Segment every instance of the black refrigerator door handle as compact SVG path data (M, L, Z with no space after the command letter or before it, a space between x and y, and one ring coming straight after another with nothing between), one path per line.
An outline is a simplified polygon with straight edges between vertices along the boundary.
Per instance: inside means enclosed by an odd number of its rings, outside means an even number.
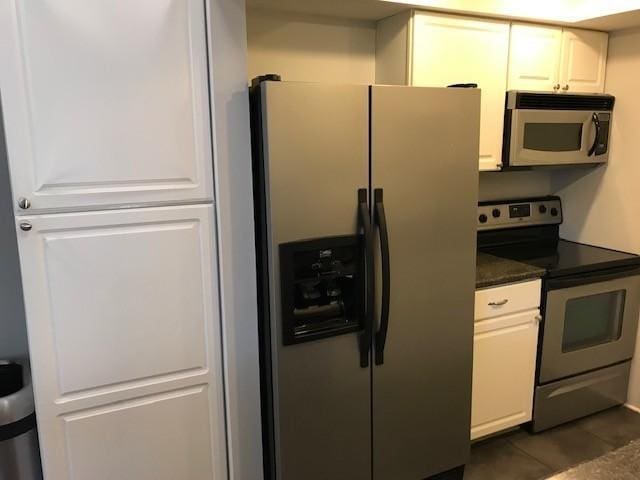
M591 147L588 152L588 156L592 156L594 154L598 144L601 133L601 128L600 121L598 115L594 112L592 116L592 121L594 124L596 129L595 136L593 143Z
M364 246L365 292L364 312L362 312L363 328L358 337L360 356L360 364L361 368L368 368L373 331L374 288L373 247L373 234L368 203L368 189L358 189L358 215L359 223L364 233Z
M375 365L382 365L384 362L384 352L389 322L390 286L390 271L389 248L388 232L383 199L383 189L374 189L374 201L375 205L374 214L374 218L379 230L381 253L382 285L381 312L380 317L379 331L375 335Z

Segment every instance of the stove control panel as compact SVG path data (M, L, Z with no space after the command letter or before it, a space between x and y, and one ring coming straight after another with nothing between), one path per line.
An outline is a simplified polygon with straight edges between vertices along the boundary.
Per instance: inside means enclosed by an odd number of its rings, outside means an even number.
M503 202L499 201L493 202L482 202L478 207L478 211L477 220L478 230L489 230L521 227L541 225L552 225L562 223L562 212L561 201L559 197L545 197L547 198L529 199Z

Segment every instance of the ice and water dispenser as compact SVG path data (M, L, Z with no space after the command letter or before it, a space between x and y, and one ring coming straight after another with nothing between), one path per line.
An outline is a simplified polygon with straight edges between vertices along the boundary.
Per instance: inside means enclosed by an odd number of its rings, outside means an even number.
M361 330L364 291L363 274L363 239L359 236L337 236L280 244L280 263L283 339L285 346Z

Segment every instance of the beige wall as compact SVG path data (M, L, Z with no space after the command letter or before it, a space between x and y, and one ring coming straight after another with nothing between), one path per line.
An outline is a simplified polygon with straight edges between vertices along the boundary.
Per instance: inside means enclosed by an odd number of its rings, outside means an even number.
M553 194L552 171L548 170L534 170L530 171L510 172L486 172L480 173L479 196L479 201L517 199L529 197L538 197Z
M612 34L610 38L606 80L606 91L616 96L616 102L613 119L612 142L609 165L595 170L567 173L553 180L564 200L565 220L561 233L566 238L632 252L640 254L640 96L638 92L640 73L640 28ZM631 384L629 392L629 403L640 409L640 340L637 345Z
M276 12L262 9L247 9L248 59L249 78L266 73L279 73L285 80L367 84L375 82L375 23L357 20L338 19L327 17ZM551 174L547 172L515 172L511 173L483 173L480 177L480 200L487 200L547 195L551 193Z
M258 9L248 9L247 16L248 61L249 78L266 73L276 73L281 75L284 81L308 81L367 84L375 82L375 23L366 21L341 19L290 13L281 13Z

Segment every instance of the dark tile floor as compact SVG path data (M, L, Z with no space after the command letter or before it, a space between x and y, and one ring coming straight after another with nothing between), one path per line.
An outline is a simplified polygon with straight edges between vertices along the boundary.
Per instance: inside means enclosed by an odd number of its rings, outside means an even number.
M565 471L574 466L601 456L630 442L640 438L640 415L624 407L616 408L534 435L522 430L514 431L476 443L472 447L471 460L466 469L465 480L535 480L548 478L554 474Z

